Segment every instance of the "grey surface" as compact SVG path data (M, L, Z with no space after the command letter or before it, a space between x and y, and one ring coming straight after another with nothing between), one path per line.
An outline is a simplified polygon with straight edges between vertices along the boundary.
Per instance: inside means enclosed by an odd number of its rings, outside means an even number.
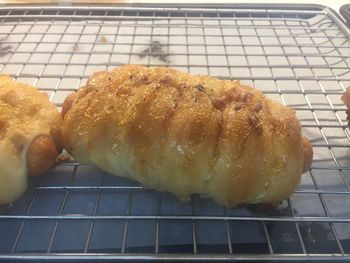
M329 10L323 8L303 11L284 8L276 9L225 9L101 7L21 8L5 8L0 8L0 73L9 74L17 80L32 84L49 94L51 100L60 108L65 97L84 83L91 72L109 69L125 63L135 63L147 65L166 65L195 74L208 74L222 78L238 79L263 91L267 96L295 109L302 124L304 134L312 140L315 158L311 170L303 176L301 184L293 196L276 207L250 206L226 209L196 195L186 204L169 195L142 188L138 183L109 175L96 168L71 162L63 163L39 178L30 178L30 185L25 195L13 205L0 210L0 261L9 258L46 261L55 259L110 260L134 259L143 260L229 260L259 260L296 259L311 260L350 259L350 250L349 131L346 127L345 107L339 98L350 83L350 46L349 33Z

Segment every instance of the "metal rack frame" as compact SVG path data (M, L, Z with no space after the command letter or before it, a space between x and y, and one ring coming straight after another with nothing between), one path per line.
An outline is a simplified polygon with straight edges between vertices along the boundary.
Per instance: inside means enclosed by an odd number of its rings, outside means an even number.
M294 108L301 122L304 134L311 138L315 153L315 159L311 170L304 175L300 186L292 197L275 208L253 206L225 209L195 195L189 203L181 203L165 193L156 193L135 183L71 161L60 163L56 168L39 178L30 178L30 185L24 197L11 206L0 210L0 260L113 260L208 261L212 260L225 261L232 260L253 261L308 260L312 261L333 260L345 261L350 259L350 184L350 163L347 152L350 137L345 118L345 107L339 98L350 83L350 32L333 11L321 6L283 6L263 6L235 5L216 8L208 6L118 6L60 6L0 7L0 72L9 74L16 79L36 86L49 94L51 100L60 108L65 96L83 84L92 71L109 69L119 65L136 62L152 66L165 65L193 73L209 74L220 78L237 79L260 89L268 96ZM160 46L156 51L148 47L157 40ZM159 55L167 55L166 61L159 60ZM148 54L143 58L139 55L146 50ZM77 245L70 244L72 237ZM241 231L250 231L247 236Z

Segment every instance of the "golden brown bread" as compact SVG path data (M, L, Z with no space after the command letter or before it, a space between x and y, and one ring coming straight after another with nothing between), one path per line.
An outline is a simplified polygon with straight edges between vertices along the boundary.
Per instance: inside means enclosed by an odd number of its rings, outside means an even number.
M350 86L348 87L347 87L346 91L342 94L341 99L346 105L347 107L346 113L347 117L348 124L350 127Z
M312 157L312 149L308 140L302 138L300 125L293 110L267 98L258 90L242 85L238 81L220 80L206 76L194 76L164 67L151 68L135 65L128 65L109 71L94 73L85 86L80 89L66 101L62 131L64 146L76 160L88 164L93 164L113 174L134 179L145 185L161 191L169 191L185 201L193 193L200 193L212 197L221 205L232 206L244 203L275 203L289 196L299 183L302 172L310 168Z
M55 144L52 138L46 135L38 135L33 141L30 145L27 154L27 168L29 176L41 174L49 169L54 166L58 152Z
M26 189L27 181L27 175L34 175L42 173L54 165L58 150L61 150L61 136L60 127L62 119L55 106L49 100L47 94L39 92L37 89L28 85L15 82L7 76L0 74L0 204L7 204L12 202L21 196Z

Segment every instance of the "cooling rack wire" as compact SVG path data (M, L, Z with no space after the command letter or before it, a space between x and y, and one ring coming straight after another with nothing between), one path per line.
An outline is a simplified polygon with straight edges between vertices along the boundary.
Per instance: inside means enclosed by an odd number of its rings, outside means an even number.
M30 178L28 191L20 200L0 212L0 260L19 259L44 261L57 259L104 260L209 260L315 260L350 260L350 179L349 132L346 121L345 108L339 97L350 83L350 47L349 32L336 14L326 7L306 6L302 9L296 6L238 6L233 7L223 6L219 8L192 6L139 6L49 7L0 7L0 72L10 75L18 81L31 84L48 93L52 102L60 108L65 97L84 83L89 75L94 71L111 69L120 65L134 63L152 66L169 66L194 74L207 74L226 79L238 79L263 91L267 96L295 109L301 122L304 135L311 139L314 149L314 162L309 172L303 175L301 184L293 196L276 207L250 206L226 209L196 195L187 203L180 202L167 193L158 193L125 179L109 175L98 169L69 161L63 162L41 177Z

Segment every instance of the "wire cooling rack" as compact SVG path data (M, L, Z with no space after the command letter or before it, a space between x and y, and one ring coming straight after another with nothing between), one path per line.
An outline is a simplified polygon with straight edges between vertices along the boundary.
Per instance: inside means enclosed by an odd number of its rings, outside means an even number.
M275 207L251 206L226 209L196 195L187 203L180 202L167 193L158 193L125 179L109 175L98 169L72 162L63 162L41 177L30 178L28 190L20 200L0 211L0 261L21 259L46 262L50 260L139 260L143 261L230 260L273 261L286 260L350 260L350 135L346 124L345 107L339 98L350 83L350 46L349 31L335 14L325 7L315 6L239 6L214 8L202 6L166 7L149 6L37 7L0 7L0 72L10 75L19 81L35 85L49 94L51 100L60 108L65 97L84 83L91 72L110 69L123 64L134 63L152 66L165 65L195 74L207 74L221 78L239 79L244 83L261 89L267 96L295 109L302 125L304 135L311 139L314 149L314 161L311 170L303 176L300 186L292 197Z

